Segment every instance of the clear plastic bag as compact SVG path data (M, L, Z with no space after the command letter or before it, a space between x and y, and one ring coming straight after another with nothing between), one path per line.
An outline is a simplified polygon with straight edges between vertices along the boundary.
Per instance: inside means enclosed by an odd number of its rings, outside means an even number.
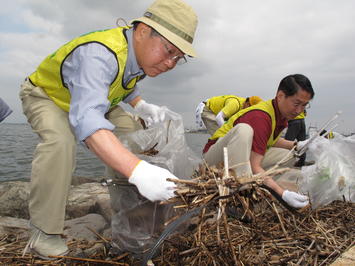
M111 198L111 202L114 212L112 219L112 241L114 245L122 251L128 251L140 257L144 251L150 248L155 242L164 228L164 223L174 216L174 210L172 204L162 205L158 202L152 202L140 195L136 187L127 183L125 184L115 184L109 187ZM139 147L140 152L135 155L150 163L167 169L181 179L189 179L197 168L201 160L186 144L183 124L181 116L167 109L166 110L167 119L164 123L145 130L140 130L126 136L121 140L125 145L132 144Z
M307 155L315 159L315 164L310 166L302 167L302 171L303 179L300 184L300 190L301 192L309 195L312 205L314 209L321 206L325 206L335 200L344 199L348 201L355 202L355 135L349 137L345 137L339 134L334 133L334 139L326 139L322 137L317 138L314 144L311 144L308 150Z

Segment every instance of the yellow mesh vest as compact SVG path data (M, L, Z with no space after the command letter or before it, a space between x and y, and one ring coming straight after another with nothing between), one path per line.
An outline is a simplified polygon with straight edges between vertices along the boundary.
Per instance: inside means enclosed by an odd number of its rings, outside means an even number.
M122 81L128 53L127 42L123 33L123 29L128 29L128 27L121 27L117 28L99 31L91 32L74 39L61 47L55 52L44 59L35 72L31 74L29 78L34 85L43 88L47 94L59 107L68 112L70 107L70 90L64 86L63 79L61 72L62 65L64 61L75 49L81 45L94 42L102 44L112 52L116 57L119 69L117 76L110 86L108 98L112 106L116 105L130 93L135 85L138 79L136 78L129 82L128 88L125 88Z
M281 132L274 140L274 133L276 125L276 123L275 112L272 104L272 100L267 100L269 101L264 101L257 104L244 109L243 109L234 115L221 127L217 130L216 131L211 138L212 140L220 138L227 134L234 126L233 125L236 120L243 115L250 111L255 110L260 110L265 112L270 116L272 124L272 131L268 140L267 144L267 148L269 148L274 145L277 141L281 134Z
M299 119L304 119L305 117L305 113L303 112L301 113L297 116L294 118L294 120Z
M215 114L217 115L224 107L226 105L226 101L229 99L235 99L237 100L239 104L239 108L237 111L237 112L242 109L243 105L246 100L246 98L236 96L232 95L225 95L221 96L216 96L211 98L207 100L206 104L209 109Z

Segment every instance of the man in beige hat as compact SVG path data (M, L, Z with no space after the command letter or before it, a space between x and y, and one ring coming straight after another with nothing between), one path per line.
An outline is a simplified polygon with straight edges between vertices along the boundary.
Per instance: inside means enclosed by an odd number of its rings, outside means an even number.
M154 77L173 68L178 64L186 62L186 55L192 57L196 55L192 45L198 19L192 8L180 0L157 0L147 10L142 17L132 20L133 26L121 27L88 33L70 41L43 60L34 73L27 77L21 87L20 97L22 101L23 111L33 129L40 137L40 142L36 148L32 164L31 187L29 206L31 229L31 237L24 252L29 248L40 257L48 259L48 256L62 255L68 253L68 248L61 236L63 232L66 202L75 165L76 143L80 142L94 153L110 168L109 172L118 172L126 178L128 182L136 186L141 195L152 201L166 200L174 195L174 183L166 180L176 177L167 170L143 161L122 145L118 136L143 128L136 117L126 112L117 104L122 101L131 105L137 113L149 125L162 122L165 116L163 108L146 102L140 97L137 83L147 76Z

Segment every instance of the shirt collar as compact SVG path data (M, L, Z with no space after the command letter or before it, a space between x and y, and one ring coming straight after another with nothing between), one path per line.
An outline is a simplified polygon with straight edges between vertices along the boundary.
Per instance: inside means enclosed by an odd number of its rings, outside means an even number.
M282 117L281 113L278 106L276 98L275 97L272 101L273 106L275 111L275 117L276 123L277 125L281 125L286 127L287 125L287 119Z
M136 57L133 46L133 28L130 28L125 31L126 39L127 37L128 49L128 54L125 71L124 72L124 79L126 80L130 80L135 77L145 75L144 71L140 68L137 62Z

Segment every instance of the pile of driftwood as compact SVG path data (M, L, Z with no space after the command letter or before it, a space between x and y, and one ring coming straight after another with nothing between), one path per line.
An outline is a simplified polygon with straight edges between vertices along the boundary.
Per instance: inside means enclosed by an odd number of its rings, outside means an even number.
M299 210L288 209L265 188L260 184L264 176L240 176L236 179L235 174L225 171L223 167L213 167L201 166L191 180L174 180L178 186L177 196L169 201L174 203L179 215L172 220L177 221L183 213L199 208L198 214L184 222L182 226L172 232L163 242L153 260L154 265L328 265L332 262L344 251L355 244L354 236L355 232L355 204L343 201L334 202L330 205L313 210L309 207ZM14 232L0 237L0 260L3 264L14 265L30 264L35 265L54 265L59 264L82 265L140 265L141 261L127 253L116 256L110 255L110 239L101 238L96 242L74 241L68 244L71 250L82 250L82 254L70 255L56 258L52 261L45 261L28 254L22 257L22 251L26 244L27 239L21 238ZM266 174L270 176L289 170L276 168L269 170Z
M310 207L299 210L288 209L271 194L269 190L260 185L261 176L243 178L236 178L232 175L228 175L222 168L205 167L200 169L200 175L191 180L177 180L179 197L173 199L177 208L191 209L202 206L198 219L194 219L195 227L182 233L174 233L162 246L159 257L153 260L157 265L298 265L327 265L333 261L345 250L355 244L355 203L339 201L313 211ZM273 169L266 174L270 175L278 174L288 169Z

